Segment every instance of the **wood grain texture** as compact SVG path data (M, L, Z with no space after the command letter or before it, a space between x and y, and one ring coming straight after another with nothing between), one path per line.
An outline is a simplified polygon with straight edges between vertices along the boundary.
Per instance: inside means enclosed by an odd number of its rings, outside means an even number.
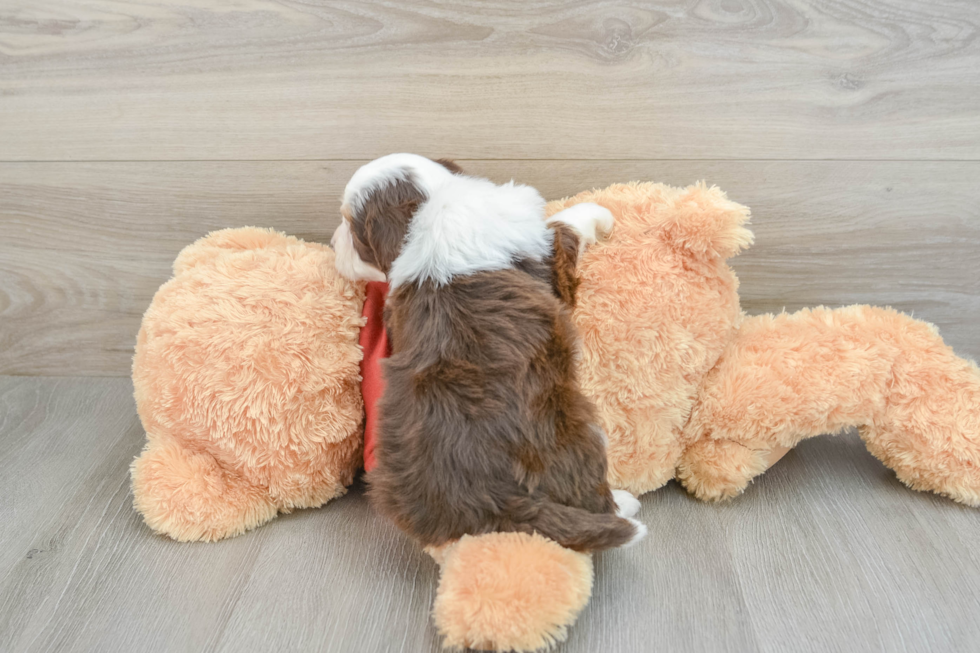
M538 1L513 3L403 1L245 0L229 4L183 0L120 2L109 0L17 0L0 4L0 160L369 159L395 150L453 154L467 158L608 158L977 159L980 155L980 16L973 2L962 0L658 0L643 3Z
M309 240L327 242L338 219L337 206L344 183L361 162L226 162L0 163L0 337L0 374L127 375L140 318L156 289L170 276L170 265L181 248L214 228L250 225L273 227ZM460 161L469 171L503 181L513 178L535 185L550 199L632 178L685 185L704 179L727 190L730 197L752 207L756 245L732 262L742 282L743 307L750 313L797 309L806 305L887 304L938 325L947 342L964 355L980 358L980 162L536 161Z
M437 578L436 565L369 509L360 493L316 511L305 511L279 519L249 535L211 545L181 545L149 532L133 509L127 469L145 440L133 404L131 383L125 379L0 379L0 629L0 651L217 651L320 650L335 653L385 650L394 632L413 643L403 650L436 650L435 633L426 616Z
M24 652L221 651L324 651L329 653L440 650L429 614L437 580L437 566L369 507L360 488L322 508L286 515L244 536L214 544L180 544L152 534L132 509L127 467L143 442L127 379L0 377L0 650ZM650 535L636 547L597 555L594 594L560 653L663 651L969 651L980 636L980 556L975 547L980 531L976 510L906 489L850 435L812 439L794 450L736 500L722 504L700 504L673 484L643 497L639 518L650 526Z

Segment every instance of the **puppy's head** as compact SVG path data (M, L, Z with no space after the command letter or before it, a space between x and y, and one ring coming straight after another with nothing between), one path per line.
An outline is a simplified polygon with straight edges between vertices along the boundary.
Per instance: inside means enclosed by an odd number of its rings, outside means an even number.
M442 159L435 161L414 154L393 154L375 160L361 167L353 176L345 188L341 210L343 219L330 241L336 252L336 268L342 275L352 280L385 281L392 264L399 255L414 214L435 189L463 171L454 162Z

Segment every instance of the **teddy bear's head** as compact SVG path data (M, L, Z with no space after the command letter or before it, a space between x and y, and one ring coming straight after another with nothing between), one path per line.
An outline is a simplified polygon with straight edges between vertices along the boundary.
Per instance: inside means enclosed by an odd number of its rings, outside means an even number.
M594 400L609 440L610 483L638 494L660 487L674 477L674 465L685 445L681 430L689 417L702 378L714 366L741 319L736 276L725 260L752 244L753 236L745 226L750 210L727 199L721 190L701 184L682 189L654 183L632 183L586 192L548 205L549 215L579 202L595 202L611 210L617 221L611 236L585 253L580 262L581 282L574 317L582 339L582 359L579 372L583 391Z

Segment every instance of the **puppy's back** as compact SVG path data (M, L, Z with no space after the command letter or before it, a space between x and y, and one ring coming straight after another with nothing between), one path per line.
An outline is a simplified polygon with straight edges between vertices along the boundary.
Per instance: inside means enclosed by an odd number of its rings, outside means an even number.
M397 287L389 298L387 320L394 353L385 366L387 389L379 407L378 464L369 476L370 494L377 507L425 545L437 545L464 535L503 530L538 531L573 549L594 550L622 545L637 536L637 524L614 516L615 506L607 483L604 444L595 429L592 404L579 392L574 372L575 332L564 305L555 297L548 279L532 270L507 269L462 276L441 287L429 282Z

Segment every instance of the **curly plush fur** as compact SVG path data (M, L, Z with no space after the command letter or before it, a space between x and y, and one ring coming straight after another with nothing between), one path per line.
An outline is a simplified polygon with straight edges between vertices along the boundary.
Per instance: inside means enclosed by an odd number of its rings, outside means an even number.
M971 506L980 505L980 371L975 363L957 357L930 325L889 309L864 306L806 309L793 314L745 316L738 305L737 279L725 260L753 242L746 227L749 209L729 201L720 190L702 185L681 189L647 183L614 186L548 205L551 212L582 202L596 202L610 209L618 221L611 238L583 254L575 320L584 340L584 357L580 369L583 390L595 400L609 439L610 483L639 494L658 488L675 476L696 497L710 501L736 496L771 463L772 453L791 448L805 438L857 426L869 450L913 489L934 491Z
M362 437L358 339L363 291L335 273L332 250L264 229L219 230L184 249L174 264L174 277L159 289L143 319L132 367L137 409L147 434L147 446L131 468L135 505L151 528L179 540L217 540L244 532L294 508L316 507L345 492L361 462Z
M891 310L861 306L748 317L739 309L737 279L725 260L752 243L747 210L705 184L682 189L647 183L618 185L549 204L551 214L580 202L596 202L616 215L614 234L583 254L575 320L583 341L579 372L584 392L594 399L606 430L611 484L641 494L676 478L698 498L713 500L735 496L783 450L808 437L857 425L868 448L912 488L937 492L970 506L980 505L980 368L954 354L932 326ZM133 370L138 409L149 438L147 448L132 468L136 505L150 526L177 539L215 539L238 534L291 508L318 505L344 491L360 461L361 406L357 383L360 291L335 275L331 251L263 230L219 231L185 250L175 265L175 278L162 287L143 320ZM588 558L535 535L491 534L462 539L432 552L443 568L433 617L447 645L528 651L559 642L588 599L593 571Z

